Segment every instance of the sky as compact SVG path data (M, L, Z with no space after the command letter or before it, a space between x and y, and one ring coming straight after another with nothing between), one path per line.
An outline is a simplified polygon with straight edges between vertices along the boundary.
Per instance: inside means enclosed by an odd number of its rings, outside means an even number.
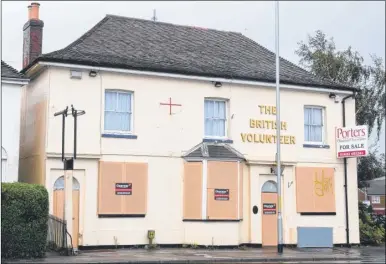
M40 19L44 21L43 42L43 54L63 48L75 40L97 23L107 14L111 14L146 19L151 19L155 8L157 21L239 32L271 50L275 51L275 2L271 1L228 1L224 2L216 1L174 1L163 2L103 1L94 2L66 1L40 1ZM313 35L316 30L321 30L329 37L333 37L338 50L344 50L350 46L364 57L366 63L371 64L370 54L375 54L385 59L385 1L282 1L279 8L280 42L280 56L296 64L300 63L299 58L295 53L299 41L306 41L308 34ZM22 28L28 17L27 6L32 2L22 1L2 1L2 42L2 59L17 69L21 71L23 35ZM384 122L380 141L378 145L381 152L385 152L385 124Z

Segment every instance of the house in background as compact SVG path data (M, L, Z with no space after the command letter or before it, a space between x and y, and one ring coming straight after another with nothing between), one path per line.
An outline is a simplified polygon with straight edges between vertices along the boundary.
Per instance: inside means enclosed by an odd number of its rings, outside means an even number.
M66 218L74 247L128 245L148 244L148 230L155 230L154 244L246 245L277 246L277 207L283 205L283 234L284 244L306 247L331 247L335 244L359 244L359 230L356 158L348 158L348 215L346 215L343 161L336 158L335 139L335 128L342 126L342 98L346 96L346 126L355 126L355 100L351 97L356 89L321 79L281 58L281 124L275 123L275 54L239 33L208 29L109 15L104 18L80 38L63 49L42 55L35 51L41 51L43 23L39 18L39 5L32 4L29 20L24 27L24 50L23 71L32 81L23 89L20 155L20 173L22 181L46 186L50 199L50 213L63 217L63 182L73 186L73 195L66 198ZM62 137L62 119L53 115L71 105L80 110L85 110L86 114L78 118L77 156L72 183L64 174L61 157ZM283 172L282 181L282 201L278 201L275 168L276 140L281 142ZM73 119L69 114L66 124L65 153L69 158L73 150ZM276 129L281 129L282 137L276 139Z
M21 104L21 99L22 87L27 84L29 80L25 75L20 73L15 69L3 61L1 61L1 88L2 92L1 107L1 121L2 125L1 134L2 145L1 146L1 164L2 168L1 173L1 182L13 182L18 181L19 151L20 122Z
M382 214L385 215L385 187L386 189L385 182L385 177L381 177L367 182L369 186L365 188L365 191L374 213L378 214Z

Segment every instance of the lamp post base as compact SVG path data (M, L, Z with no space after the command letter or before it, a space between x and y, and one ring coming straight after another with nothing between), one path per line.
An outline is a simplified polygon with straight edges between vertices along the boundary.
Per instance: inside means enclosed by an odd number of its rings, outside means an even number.
M284 245L282 244L278 244L278 253L283 253L283 249Z

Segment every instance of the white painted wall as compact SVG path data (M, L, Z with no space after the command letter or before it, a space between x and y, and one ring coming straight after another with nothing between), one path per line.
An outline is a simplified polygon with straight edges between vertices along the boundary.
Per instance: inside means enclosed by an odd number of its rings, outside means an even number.
M19 148L20 124L21 89L22 90L21 85L16 84L2 83L1 117L2 127L1 135L2 143L2 147L6 150L7 154L7 158L6 162L2 158L2 173L5 172L5 175L2 175L2 182L14 182L18 181Z
M69 69L59 68L50 68L50 78L48 96L47 134L46 151L49 156L61 154L61 117L53 117L54 113L72 104L77 108L86 111L86 115L80 117L78 125L78 157L74 167L78 170L81 189L80 221L81 245L114 245L114 236L121 245L147 243L146 235L147 229L156 229L155 243L163 244L172 243L185 243L212 244L212 238L217 245L232 245L242 243L261 243L261 219L260 190L263 183L274 176L267 176L270 167L254 165L250 167L250 175L244 173L244 214L243 221L239 223L218 223L182 222L182 165L181 154L202 141L204 130L204 97L218 97L230 99L229 138L234 141L233 146L250 160L265 163L273 161L276 150L276 144L242 143L240 133L253 133L276 134L275 130L254 129L249 127L249 118L275 120L275 116L260 115L258 105L275 105L275 88L230 84L225 84L220 88L215 88L211 82L175 79L160 77L148 77L129 74L100 72L94 79L84 70L82 80L70 79ZM304 217L296 214L295 181L290 188L284 188L284 233L285 243L296 243L296 226L306 226L310 224L317 226L333 226L335 235L333 243L345 243L344 221L343 161L336 159L334 137L335 127L342 124L342 105L336 103L328 97L328 93L283 90L281 96L282 108L281 119L288 122L288 130L282 133L296 137L296 145L282 145L282 161L293 166L336 166L336 192L337 216ZM98 159L109 161L140 161L149 163L148 212L145 218L111 218L99 219L97 215L97 195ZM134 92L134 133L138 139L103 138L104 96L105 89L120 89ZM311 149L303 147L304 139L303 108L305 104L325 106L326 110L326 139L329 149ZM356 159L348 159L349 208L351 243L359 243L356 173ZM46 164L46 182L50 192L55 179L59 176L62 165L59 159L48 158ZM73 118L69 116L66 122L66 152L73 153ZM354 105L353 100L346 100L347 126L355 124ZM174 108L175 114L170 116L168 106L160 106L160 102L166 102L170 98L183 106ZM293 167L287 167L282 186L295 179ZM254 204L259 205L259 214L250 216ZM87 161L79 156L88 157Z

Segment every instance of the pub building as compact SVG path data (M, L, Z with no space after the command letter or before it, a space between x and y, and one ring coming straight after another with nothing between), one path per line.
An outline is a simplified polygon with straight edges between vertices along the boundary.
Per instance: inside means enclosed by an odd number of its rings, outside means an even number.
M340 244L359 244L359 236L356 158L347 158L348 204L345 203L344 164L336 155L335 128L342 126L343 104L344 99L346 126L355 126L355 89L321 79L281 58L281 125L276 125L275 88L275 54L240 33L222 31L112 15L107 15L77 40L57 51L41 55L43 23L39 16L39 4L33 3L30 7L29 19L24 27L24 49L23 71L32 81L24 87L21 114L20 165L20 181L46 185L50 199L50 214L62 217L66 209L67 228L75 248L140 245L149 244L148 231L154 231L153 243L160 245L200 245L233 246L242 245L277 246L277 207L282 204L283 244L301 247L327 247ZM72 105L86 112L77 119L77 154L72 171L64 171L61 157L62 143L62 119L53 114ZM276 167L276 129L281 129L281 201L277 200ZM65 157L73 157L73 116L66 117Z

